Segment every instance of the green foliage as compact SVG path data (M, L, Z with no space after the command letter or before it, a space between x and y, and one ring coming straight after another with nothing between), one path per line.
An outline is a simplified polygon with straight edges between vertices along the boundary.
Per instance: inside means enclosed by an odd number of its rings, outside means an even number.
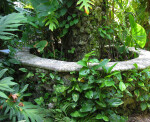
M45 24L45 26L49 25L49 29L52 31L57 28L58 24L58 22L59 21L56 19L60 17L56 16L56 12L55 12L58 8L59 10L59 5L60 5L58 1L56 0L51 1L47 0L43 1L39 0L30 0L34 9L35 9L37 15L39 20L42 20Z
M9 40L16 36L15 34L9 32L15 31L18 31L19 30L18 27L24 23L26 22L26 17L24 17L24 15L20 13L13 13L11 14L10 14L1 18L0 19L0 39L5 40Z
M140 8L145 6L142 5L142 2L132 1L123 1L121 2L118 0L116 2L119 8L115 7L118 9L118 13L114 13L117 17L118 20L119 18L119 33L117 35L119 36L120 40L125 40L125 45L127 46L131 46L144 48L145 44L146 44L147 36L146 32L143 26L144 26L143 22L140 20L139 19L139 11L142 10L140 13L142 12L144 16L145 12L145 8ZM129 21L128 21L127 17L128 18L129 16ZM140 25L141 24L143 25ZM123 43L124 45L124 42Z
M13 78L11 77L6 77L0 80L0 97L7 99L8 99L7 95L4 93L7 92L12 92L15 91L11 88L9 87L12 86L13 86L17 84L18 83L12 82ZM2 69L0 72L0 78L2 78L2 77L7 70L8 69ZM4 91L5 91L5 92L4 92Z
M0 80L0 110L1 108L0 115L0 120L2 121L12 120L12 122L14 122L22 120L26 120L28 122L39 122L43 121L45 116L43 112L46 111L38 106L34 105L33 104L29 102L25 102L23 101L23 97L31 96L31 93L23 93L27 90L28 86L28 85L23 86L22 89L19 90L19 85L16 85L17 83L10 81L14 79L11 77L6 77ZM0 78L2 78L2 77L7 70L8 69L2 69L0 72ZM8 97L8 92L12 93L11 94L10 93ZM16 86L14 87L12 89L12 86ZM42 110L42 114L41 112Z
M113 67L118 64L116 64L110 67L107 67L108 59L101 61L96 60L98 59L90 59L89 57L94 55L94 51L85 55L83 59L77 63L83 66L80 70L78 75L74 74L71 81L69 87L63 82L60 83L61 79L55 80L57 82L54 86L54 95L52 99L56 106L56 109L54 109L54 116L58 119L61 115L62 119L67 118L71 121L87 121L85 120L94 121L108 121L113 122L117 121L124 122L128 119L122 115L126 116L132 114L132 112L135 108L138 112L148 110L150 104L149 97L149 88L150 70L147 69L140 71L137 70L138 66L134 63L135 69L131 70L127 72L122 72L118 71L112 72ZM63 113L61 110L67 103L67 105L71 104L70 108L69 106ZM97 65L89 66L89 63L97 63ZM97 71L101 68L104 71ZM55 112L59 110L59 114ZM51 75L54 80L55 78Z
M35 46L38 50L38 52L40 52L44 50L44 49L48 44L49 43L45 40L43 40L39 42L34 45L34 48Z
M133 40L135 40L135 41L142 49L144 47L146 43L146 39L147 37L145 29L140 25L135 22L133 17L130 13L129 17L129 21L131 26L131 32Z
M115 110L124 103L122 99L120 98L124 97L122 95L125 90L124 85L122 80L119 86L114 80L113 77L118 76L120 72L115 72L111 73L111 71L115 65L114 64L111 68L106 66L106 65L109 61L110 60L106 59L102 61L101 62L96 59L89 59L90 56L94 55L94 51L90 53L86 54L84 58L80 61L77 63L83 66L80 70L79 72L79 76L76 80L74 77L71 81L71 83L70 87L64 86L66 85L57 84L55 87L55 94L57 94L57 102L58 108L66 104L73 104L71 109L70 107L68 112L66 111L67 115L70 116L76 120L82 121L86 121L87 118L91 121L99 120L110 121L110 117L113 112L115 118L116 113ZM104 72L100 72L96 69L98 69L101 68L105 69ZM88 64L92 62L92 63L96 63L99 65L89 66L90 65ZM70 112L72 113L67 113Z
M89 8L92 9L92 5L94 5L94 0L79 0L77 3L77 5L80 5L79 9L84 8L85 9L85 13L88 14L89 14Z
M107 39L112 40L111 34L114 32L112 28L111 30L111 27L107 26L102 27L104 28L99 28L98 30L100 34L100 36Z
M43 20L44 24L45 22L45 26L48 26L49 24L49 28L52 32L60 27L64 27L63 31L60 36L62 37L63 36L68 32L68 28L74 25L75 24L77 24L79 20L77 19L72 20L72 16L74 19L76 16L76 14L69 15L69 17L67 14L67 20L64 20L59 22L59 18L61 21L61 17L65 17L69 8L72 6L73 6L73 1L69 1L65 0L63 1L55 0L51 1L47 0L43 1L39 0L30 0L34 9L35 9L37 15L39 20L40 19ZM80 9L83 8L84 8L86 13L89 14L89 8L93 9L92 8L92 5L94 5L94 0L79 0L78 2L77 0L77 5L80 5ZM69 21L68 22L68 23L65 22Z
M47 18L43 20L43 22L46 22L45 26L49 25L49 29L52 31L58 27L56 27L58 24L58 22L56 18L56 15L51 13L52 14L49 14Z

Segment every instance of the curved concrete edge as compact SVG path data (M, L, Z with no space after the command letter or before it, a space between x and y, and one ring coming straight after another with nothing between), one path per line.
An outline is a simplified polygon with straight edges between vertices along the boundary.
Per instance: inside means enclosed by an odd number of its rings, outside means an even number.
M78 71L83 67L79 65L78 66L77 62L70 62L62 61L51 59L42 58L35 55L29 53L29 50L25 50L27 51L19 51L15 54L15 58L19 60L23 65L34 67L40 68L44 69L49 70L60 72L65 72ZM118 64L114 67L112 71L116 71L116 70L120 71L124 71L136 68L132 65L135 63L138 65L138 69L144 69L150 66L150 51L142 50L144 49L137 49L136 51L134 47L129 47L129 50L135 52L139 55L139 57L126 61L110 62L106 65L109 67L116 63ZM90 64L90 66L96 65L98 63L93 63L95 64ZM99 70L101 70L100 68Z

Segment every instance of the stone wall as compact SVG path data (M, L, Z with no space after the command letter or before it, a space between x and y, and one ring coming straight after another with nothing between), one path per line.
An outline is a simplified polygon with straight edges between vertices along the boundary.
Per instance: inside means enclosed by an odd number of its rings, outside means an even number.
M26 51L19 51L15 54L15 58L19 60L22 64L23 65L33 67L39 68L52 71L63 72L68 72L68 73L72 71L79 71L82 66L78 65L77 62L69 62L57 60L51 59L42 58L35 55L29 53L29 50L24 50ZM116 63L118 64L113 68L112 72L113 71L117 71L116 70L120 71L124 71L136 68L132 65L136 63L138 65L138 69L144 69L150 66L150 52L142 49L139 49L135 50L135 48L131 47L129 47L129 50L135 52L139 55L139 57L126 61L110 62L106 65L109 67ZM89 65L91 66L95 65L98 63L93 63ZM99 70L101 70L100 68Z

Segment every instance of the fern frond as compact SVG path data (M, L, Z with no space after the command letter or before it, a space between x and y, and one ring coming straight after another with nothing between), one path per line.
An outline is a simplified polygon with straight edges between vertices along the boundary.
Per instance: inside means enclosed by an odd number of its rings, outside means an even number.
M85 9L85 13L88 14L89 14L89 8L92 9L92 5L94 5L94 0L79 0L77 3L77 5L80 5L80 8L78 9L84 8Z
M56 30L56 26L58 25L58 22L56 18L55 14L51 14L53 13L49 14L47 18L42 21L47 23L45 25L45 26L49 25L49 28L52 32L55 28Z
M20 13L13 13L11 14L10 14L6 16L0 18L0 39L5 40L9 40L16 36L17 35L15 35L9 32L12 31L16 31L20 30L17 28L21 25L24 25L22 24L27 22L26 16L25 18L24 15Z

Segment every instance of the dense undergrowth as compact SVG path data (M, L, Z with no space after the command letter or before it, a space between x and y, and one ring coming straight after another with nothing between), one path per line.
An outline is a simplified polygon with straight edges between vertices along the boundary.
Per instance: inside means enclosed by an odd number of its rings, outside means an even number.
M150 79L150 68L138 70L138 65L134 63L135 69L127 71L112 71L113 68L117 63L110 67L106 66L109 61L124 60L128 60L136 57L136 54L130 53L127 46L132 46L136 48L144 48L145 44L148 49L149 40L150 38L146 36L149 34L149 17L150 5L149 1L143 0L130 0L104 0L103 1L97 0L28 0L29 1L19 0L19 5L14 5L15 0L6 0L1 2L0 7L0 39L1 49L7 48L11 51L9 56L1 56L0 65L0 121L4 122L8 121L31 122L94 122L106 121L115 122L123 122L127 121L129 115L142 112L147 113L149 112L150 102L150 87L149 83ZM20 50L25 47L37 49L33 53L45 58L50 58L62 60L77 61L82 67L79 72L62 73L44 70L36 68L22 66L19 61L13 58L17 48ZM88 63L98 63L98 65L90 67ZM103 70L98 70L100 68Z
M12 93L7 97L2 98L1 105L1 115L4 114L6 118L8 112L10 112L10 119L15 118L14 121L16 121L16 117L21 117L19 119L27 119L27 117L31 118L31 121L34 121L34 119L40 122L40 119L36 118L36 115L41 115L37 113L41 111L37 109L43 109L42 115L45 109L45 113L43 119L48 117L49 121L62 121L67 122L86 121L100 121L121 122L126 121L129 115L142 112L149 113L149 92L150 84L149 86L150 74L150 69L146 69L138 71L137 68L139 67L134 63L135 69L127 71L122 72L118 71L110 72L116 64L111 67L106 67L106 65L109 61L107 58L102 61L95 59L89 59L89 57L94 54L92 52L85 55L85 57L77 63L83 66L79 72L71 72L70 74L51 72L39 70L34 71L24 68L18 68L21 72L19 73L20 77L15 78L21 86L24 86L23 90L19 90L19 87L16 86L12 89L16 90L14 92L8 91ZM89 67L88 62L99 63L99 65ZM23 93L28 86L24 84L30 84L27 91L30 93L32 92L32 96L29 94ZM30 101L37 104L42 107L43 108L33 105L29 105L32 103L27 103L24 101ZM4 84L7 85L14 85L17 83L9 83L9 81L5 81ZM96 70L102 67L102 71ZM8 107L7 113L6 111L5 105ZM22 99L23 95L26 98ZM5 70L4 68L1 72ZM11 108L13 112L12 114ZM5 110L5 114L3 113ZM12 80L12 78L9 79Z

